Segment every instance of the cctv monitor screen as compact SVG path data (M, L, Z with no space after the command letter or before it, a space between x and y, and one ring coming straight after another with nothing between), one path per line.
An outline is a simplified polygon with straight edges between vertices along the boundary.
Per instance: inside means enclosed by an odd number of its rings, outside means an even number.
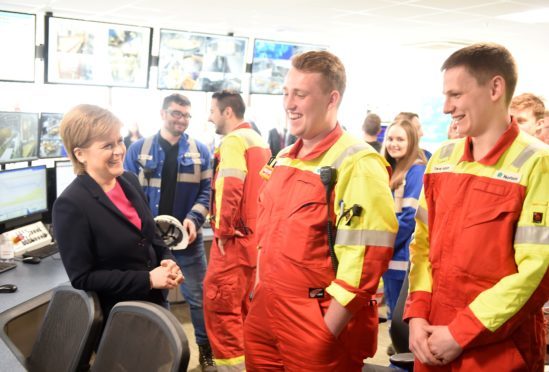
M158 88L176 90L218 91L224 89L231 89L240 91L245 72L245 59L248 40L247 38L160 29L160 45L158 65Z
M38 148L38 113L8 112L0 112L0 163L9 163L21 161L33 160L37 158Z
M62 157L66 156L61 137L60 136L59 129L63 114L57 113L41 113L40 117L39 134L39 158L45 158Z
M0 58L0 80L9 81L34 82L35 78L35 44L36 16L33 14L0 11L0 51L2 51L2 58Z
M0 223L26 217L47 211L46 167L45 165L44 165L0 171L0 188L2 191L0 194Z

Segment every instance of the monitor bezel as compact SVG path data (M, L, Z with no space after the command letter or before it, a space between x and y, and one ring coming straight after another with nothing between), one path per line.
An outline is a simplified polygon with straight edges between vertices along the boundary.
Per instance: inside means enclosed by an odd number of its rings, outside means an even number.
M39 145L39 130L40 122L39 124L40 117L38 113L30 112L8 111L0 111L0 115L4 114L29 115L34 115L36 118L36 130L35 134L36 140L35 152L34 156L25 157L19 158L12 158L4 160L0 159L0 165L23 162L29 162L38 159Z
M33 34L32 49L32 79L8 79L0 77L0 82L13 82L34 83L36 80L36 28L37 18L36 14L23 12L0 10L0 13L5 13L18 14L32 16L34 20L34 26L32 34ZM17 56L10 56L10 58L15 58L19 60Z
M58 115L61 117L61 121L62 119L64 114L62 113L45 112L41 112L39 118L39 126L38 147L38 153L37 155L39 159L63 158L67 156L61 155L42 156L41 152L43 139L42 133L43 125L44 122L43 117L46 115ZM63 147L63 143L61 138L59 134L58 133L58 138L61 144Z
M46 30L45 35L44 68L44 82L48 84L62 84L75 85L96 86L115 87L138 88L149 88L151 57L153 34L153 28L146 26L88 20L67 17L45 16L45 26ZM55 51L52 41L55 36L52 33L54 26L52 26L52 19L55 22L80 22L83 24L103 25L106 31L110 27L114 27L119 28L128 27L128 31L137 30L141 30L144 34L144 41L147 45L140 50L140 56L146 62L141 70L146 76L141 77L140 81L134 84L130 84L123 82L117 83L114 81L102 81L98 79L83 80L81 79L66 79L60 78L51 74L54 64L60 60L59 52ZM108 59L108 53L105 53L102 59ZM148 39L146 34L148 32ZM108 50L108 44L106 49Z
M163 59L161 54L163 38L163 32L169 32L183 34L187 34L191 36L195 35L198 36L222 39L227 39L242 40L245 44L242 59L243 59L241 72L238 74L240 77L240 88L238 89L239 93L244 91L243 86L247 72L246 71L246 64L247 66L246 58L250 44L250 38L243 36L234 36L211 33L190 31L186 30L180 30L168 28L160 28L159 33L158 59L157 88L159 90L184 91L207 92L214 92L217 90L201 89L192 89L160 86L161 72L161 68ZM197 76L196 80L198 80Z
M23 167L18 168L1 170L0 174L4 174L8 172L15 172L32 169L38 170L43 169L44 176L45 190L45 208L40 210L35 211L29 214L24 215L11 218L4 220L0 220L0 226L13 227L19 225L24 225L41 219L44 214L48 212L48 203L47 180L47 168L45 164L40 165L34 165ZM21 224L16 223L20 219Z

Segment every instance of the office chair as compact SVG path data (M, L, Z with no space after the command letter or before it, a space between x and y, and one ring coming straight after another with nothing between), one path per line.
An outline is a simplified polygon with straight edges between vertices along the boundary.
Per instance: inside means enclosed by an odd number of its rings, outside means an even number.
M409 349L409 324L403 321L403 317L404 309L408 293L409 281L407 272L393 312L391 326L389 331L392 343L396 353L390 357L390 361L392 364L408 371L413 371L414 356Z
M99 372L108 371L159 371L166 372L187 371L190 354L187 338L179 321L166 309L153 303L140 301L130 301L117 303L111 311L91 370Z
M392 316L391 326L389 332L392 343L396 353L389 358L391 364L407 371L413 371L414 356L409 349L409 333L408 324L403 321L403 317L404 309L408 293L409 282L408 281L408 272L407 272L394 310ZM388 367L366 364L362 371L365 372L374 372L393 371L396 370Z
M26 368L31 372L52 371L67 372L88 370L91 355L99 337L103 319L102 312L96 294L75 289L67 284L55 288L40 329L30 355L26 361Z

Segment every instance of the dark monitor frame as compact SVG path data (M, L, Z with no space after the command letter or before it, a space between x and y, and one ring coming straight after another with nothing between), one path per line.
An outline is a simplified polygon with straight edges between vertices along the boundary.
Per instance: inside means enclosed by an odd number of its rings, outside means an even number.
M23 112L18 112L0 111L0 120L5 114L6 115L11 115L19 117L19 128L15 131L20 137L18 141L21 142L14 145L24 146L26 142L30 139L29 143L33 144L32 143L32 138L29 136L32 135L32 131L34 131L34 150L30 156L11 157L8 159L1 159L3 151L8 150L2 148L4 144L0 143L0 165L11 163L15 163L19 162L30 161L38 159L38 146L39 128L39 113ZM31 128L31 131L28 133L29 137L21 138L25 134L21 129L21 119L24 115L32 115L35 120L35 128ZM0 122L0 134L3 129L8 127L8 125L2 125L3 121L1 119ZM13 142L10 138L4 143L8 146Z
M46 205L44 209L38 210L23 216L19 216L0 221L0 233L41 220L44 215L47 214L48 210L47 188L48 176L47 169L46 165L37 165L33 166L19 168L0 171L3 173L6 172L15 172L20 171L31 168L37 169L44 169L44 174L46 186ZM4 192L10 192L8 190Z
M46 14L45 19L44 75L44 83L55 84L65 84L99 86L114 87L149 88L153 27L86 20L74 18L58 17ZM134 62L145 64L139 67L137 77L139 81L133 84L126 81L118 81L111 75L112 80L93 78L94 66L93 60L98 59L108 61L111 57L108 52L99 54L98 50L109 50L110 34L103 48L94 48L93 43L99 34L93 34L94 26L98 28L103 27L106 33L115 28L129 33L141 31L145 45L140 49ZM67 27L69 33L66 37L67 41L64 45L69 48L67 52L73 59L78 58L78 78L68 77L52 76L54 66L63 63L62 52L57 51L59 38L52 45L52 39L60 35L53 35L54 28L51 22L69 23L74 22L82 24L83 33L79 34L71 27ZM126 60L118 65L125 66L131 64ZM73 31L75 33L74 40L70 40ZM74 73L74 70L69 69L66 74ZM91 72L92 77L88 78L87 74ZM112 68L111 72L119 71ZM108 67L113 68L112 62Z
M8 77L4 78L0 77L0 81L13 82L27 82L31 83L35 82L36 76L35 70L36 66L36 15L29 13L0 10L0 17L2 13L7 14L13 14L17 15L31 16L34 20L34 25L32 34L33 36L32 44L29 47L32 53L32 77L28 79L12 79ZM20 61L25 56L14 54L14 50L7 50L2 52L4 52L6 57L16 61ZM14 37L13 29L10 27L10 37Z
M272 64L272 61L288 61L289 66L291 59L294 55L308 51L319 50L327 50L327 47L322 45L308 44L292 42L272 40L268 39L258 38L254 39L253 52L253 57L251 66L250 89L250 94L283 95L282 86L285 74L279 82L280 87L275 89L271 86L270 88L262 90L254 89L254 82L258 75L260 75L257 69L260 58L255 56L258 48L258 43L262 42L280 45L285 45L294 48L294 53L288 58L281 58L277 59L273 58L267 58ZM271 70L272 75L273 70Z
M38 150L38 157L41 159L67 157L63 153L63 145L62 140L58 132L56 136L46 140L44 132L44 124L47 116L53 117L58 116L59 124L62 119L64 114L58 113L40 112L39 125ZM61 153L51 154L43 154L43 146L50 142L57 142L56 146L59 146Z
M169 61L162 54L164 44L163 35L165 33L172 33L190 37L194 36L215 39L233 39L235 43L238 41L242 41L245 43L242 57L242 62L241 71L237 72L230 72L218 71L224 74L224 78L220 80L215 80L214 83L221 81L222 84L225 84L226 74L235 75L239 76L240 80L239 89L234 89L242 92L243 85L246 74L246 59L247 51L250 46L250 42L249 37L215 34L173 29L161 28L160 32L158 60L157 88L160 90L184 90L195 91L212 92L228 88L232 89L235 87L224 86L208 89L201 87L202 88L167 86L161 85L162 74L164 70L163 66ZM190 73L197 73L197 74L192 81L197 81L201 78L206 78L201 74L211 72L217 73L214 71L201 71L191 71ZM198 58L199 54L191 52L194 49L189 49L188 55L183 58ZM184 50L181 54L187 54Z

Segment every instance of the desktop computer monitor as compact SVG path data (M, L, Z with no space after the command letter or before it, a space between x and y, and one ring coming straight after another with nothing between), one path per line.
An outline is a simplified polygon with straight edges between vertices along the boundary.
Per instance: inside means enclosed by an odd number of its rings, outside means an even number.
M65 188L73 181L76 176L74 173L73 167L71 161L67 160L68 161L55 161L55 175L56 193L55 197L58 198Z
M41 165L8 170L4 170L0 172L0 189L3 190L0 196L0 232L24 225L39 220L44 212L48 211L47 202L46 165Z

